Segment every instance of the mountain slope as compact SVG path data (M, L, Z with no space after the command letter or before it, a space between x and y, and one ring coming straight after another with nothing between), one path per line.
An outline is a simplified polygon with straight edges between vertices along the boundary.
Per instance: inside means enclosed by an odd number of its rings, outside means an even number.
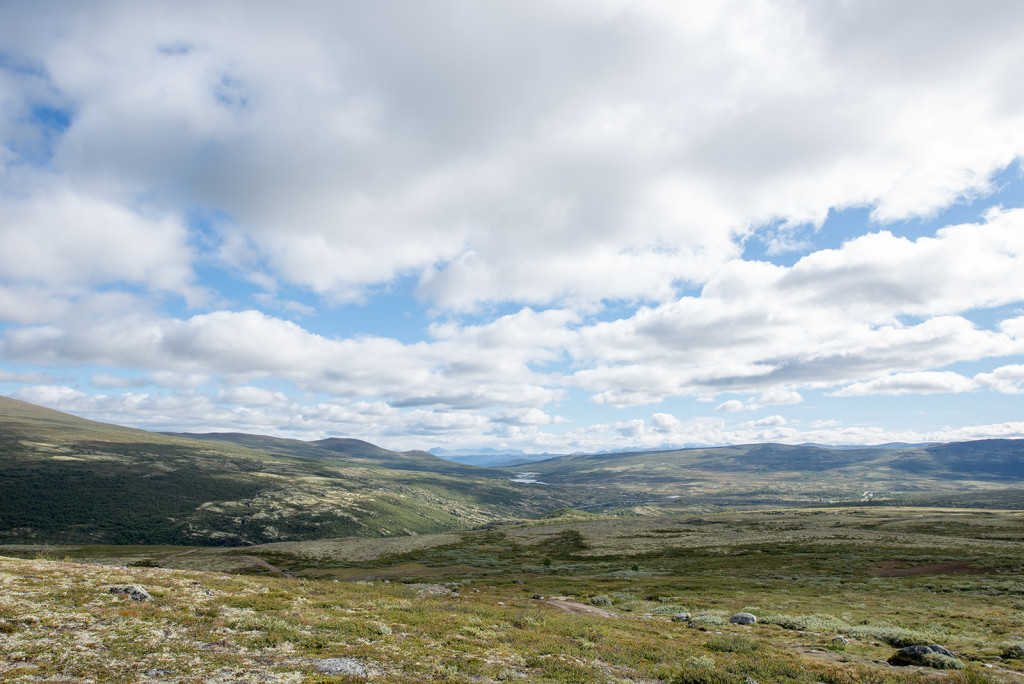
M508 473L465 464L451 462L424 451L395 452L358 439L332 438L309 442L299 440L241 433L163 433L170 436L187 439L217 442L261 450L272 454L316 460L334 460L348 463L405 470L452 474L467 474L478 477L506 477Z
M570 483L602 488L617 488L665 496L724 494L794 494L831 496L866 490L947 491L996 488L1012 484L1024 485L1024 440L987 440L915 447L842 449L774 444L760 444L691 449L564 456L528 465L546 482L556 485Z
M334 450L299 442L253 437L247 446L227 440L191 439L101 424L0 396L0 539L11 542L238 544L343 536L383 536L436 532L464 528L499 519L528 515L572 502L554 489L515 484L502 474L462 465L457 475L425 471L423 454L402 455L367 445L351 458L337 448L349 442L328 442ZM271 451L253 447L272 443L290 448ZM380 453L381 464L374 464L373 453Z

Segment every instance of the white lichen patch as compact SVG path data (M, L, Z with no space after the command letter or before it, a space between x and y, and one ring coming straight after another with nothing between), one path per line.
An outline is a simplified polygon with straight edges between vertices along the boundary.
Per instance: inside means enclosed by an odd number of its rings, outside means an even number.
M302 663L284 658L296 648L285 640L255 649L228 626L217 621L220 615L267 621L250 609L207 605L225 595L224 591L208 589L206 583L228 583L252 596L258 588L248 580L197 573L95 566L48 561L0 558L3 589L0 595L0 681L23 682L159 681L164 682L270 682L284 684L303 681ZM109 592L110 585L135 584L145 587L152 597L149 601L137 601Z

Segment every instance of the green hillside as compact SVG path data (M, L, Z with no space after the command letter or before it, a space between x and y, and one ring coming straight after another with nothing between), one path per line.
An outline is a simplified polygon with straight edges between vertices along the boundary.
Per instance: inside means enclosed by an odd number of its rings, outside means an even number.
M568 455L524 466L552 485L571 483L607 490L616 489L657 497L675 496L681 499L739 497L746 500L787 496L848 499L869 492L874 496L911 492L977 491L1012 486L1024 486L1024 440L986 440L916 447L832 449L822 447L763 444L642 452Z
M259 437L249 438L250 446L224 439L190 439L101 424L0 396L0 540L8 542L103 543L159 543L233 545L328 537L409 535L460 529L501 519L525 516L574 502L557 490L512 483L505 474L441 461L439 472L429 472L423 462L436 457L421 453L401 454L346 440L327 442L327 446ZM361 445L351 456L339 447Z
M339 460L349 463L409 470L415 470L451 474L466 474L476 477L506 478L509 473L503 470L490 469L448 461L423 451L394 452L361 440L342 438L332 438L309 442L299 440L241 433L165 433L173 437L230 444L260 450L275 455L317 460Z
M621 509L649 515L646 509L866 503L969 505L982 494L995 505L1013 508L1024 488L1024 440L995 440L916 447L845 449L765 444L699 449L566 456L523 466L545 484L515 483L513 469L485 468L446 461L423 451L395 452L356 439L299 440L233 433L196 435L160 434L94 422L0 396L0 543L76 543L238 545L344 537L387 537L463 530L503 520L531 517L565 507L598 511Z

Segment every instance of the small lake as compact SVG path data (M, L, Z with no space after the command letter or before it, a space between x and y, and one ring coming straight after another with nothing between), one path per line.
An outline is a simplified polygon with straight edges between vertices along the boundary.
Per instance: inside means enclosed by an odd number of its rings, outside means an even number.
M515 478L512 478L512 481L517 483L534 484L547 485L547 483L539 481L535 478L541 473L533 472L518 472Z

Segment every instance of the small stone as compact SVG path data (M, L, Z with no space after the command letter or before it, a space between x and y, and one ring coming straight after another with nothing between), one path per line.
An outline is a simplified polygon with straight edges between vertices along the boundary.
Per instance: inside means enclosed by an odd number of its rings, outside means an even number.
M733 624L747 625L756 624L757 618L753 614L740 612L732 615L729 619L729 622Z
M671 618L673 621L682 622L687 622L691 619L691 614L686 612L672 614Z
M354 658L330 658L314 661L314 665L318 671L324 674L335 675L348 675L365 677L367 673L365 668L359 660Z

